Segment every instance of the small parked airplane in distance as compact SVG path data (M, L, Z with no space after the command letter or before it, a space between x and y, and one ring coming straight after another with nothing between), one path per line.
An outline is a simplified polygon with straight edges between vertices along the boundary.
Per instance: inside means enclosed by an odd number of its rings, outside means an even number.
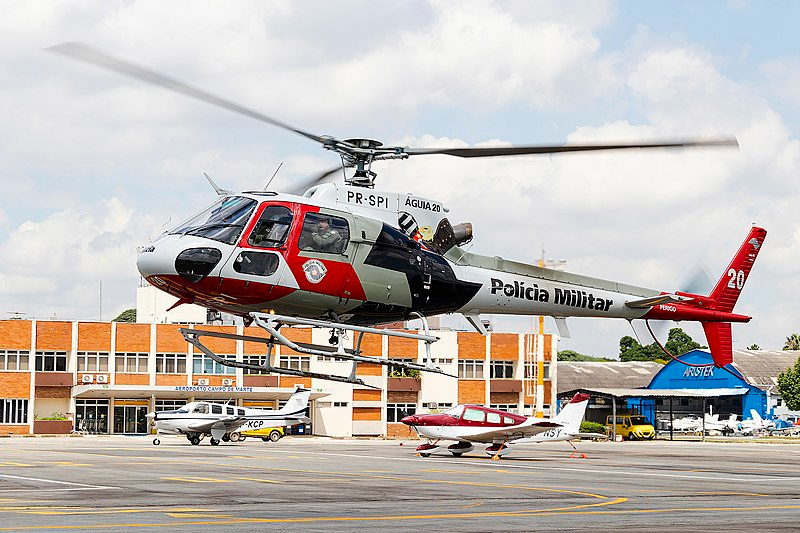
M154 446L160 444L160 433L185 435L192 445L198 445L203 436L211 435L210 444L217 446L222 440L235 442L239 440L238 430L250 421L263 421L268 423L270 427L279 427L290 426L308 421L305 412L308 406L311 390L298 388L283 407L278 410L269 410L241 407L204 401L191 402L176 410L148 413L147 417L152 419L156 427L157 435L153 441Z
M459 405L439 414L417 414L404 417L401 422L411 427L420 437L427 438L428 442L417 447L418 455L428 458L437 447L440 440L456 441L456 443L448 446L447 450L457 457L474 450L473 443L491 443L485 451L495 460L508 453L511 448L506 444L512 441L516 443L555 441L570 441L580 437L605 437L605 435L593 433L581 433L580 428L590 396L584 393L577 393L556 417L548 419L524 416L486 407L474 405ZM573 456L578 453L571 441L574 450Z

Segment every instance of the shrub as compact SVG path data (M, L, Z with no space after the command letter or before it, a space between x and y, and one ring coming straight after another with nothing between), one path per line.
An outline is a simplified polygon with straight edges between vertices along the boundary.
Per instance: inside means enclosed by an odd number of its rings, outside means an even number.
M605 425L594 422L588 421L583 421L580 426L580 433L596 433L605 434Z

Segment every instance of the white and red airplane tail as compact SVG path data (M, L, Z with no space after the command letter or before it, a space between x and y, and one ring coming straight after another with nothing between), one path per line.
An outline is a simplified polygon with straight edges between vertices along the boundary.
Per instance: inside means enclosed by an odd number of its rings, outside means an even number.
M580 425L583 420L590 396L589 394L581 393L577 393L561 410L552 420L561 425L566 433L572 434L576 434L580 433Z

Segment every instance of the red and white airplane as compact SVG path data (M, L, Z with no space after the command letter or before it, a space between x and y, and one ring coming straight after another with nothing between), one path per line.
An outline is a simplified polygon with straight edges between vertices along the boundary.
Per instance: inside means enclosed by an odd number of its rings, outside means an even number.
M459 405L439 414L417 414L404 417L401 422L410 426L421 438L427 438L428 442L417 447L417 452L423 457L429 457L433 450L437 449L439 440L456 441L456 443L448 446L447 450L457 457L474 450L473 443L491 443L485 450L495 461L510 452L509 442L521 442L569 441L581 437L596 437L602 435L591 433L581 433L580 428L590 396L583 393L577 393L556 417L550 419L525 416L476 405Z

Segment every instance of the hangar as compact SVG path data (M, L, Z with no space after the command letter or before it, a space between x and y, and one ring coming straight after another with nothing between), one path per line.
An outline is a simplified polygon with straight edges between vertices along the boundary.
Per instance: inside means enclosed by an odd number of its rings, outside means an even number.
M559 364L559 399L567 399L578 390L591 393L596 397L587 413L587 420L601 422L617 408L638 412L652 421L664 420L692 415L700 415L704 412L717 413L723 419L734 413L740 418L750 418L750 410L755 409L763 419L788 413L777 389L777 376L796 363L799 354L795 351L768 351L734 350L732 364L724 368L708 366L712 361L710 353L695 349L664 365L649 362L565 363Z

